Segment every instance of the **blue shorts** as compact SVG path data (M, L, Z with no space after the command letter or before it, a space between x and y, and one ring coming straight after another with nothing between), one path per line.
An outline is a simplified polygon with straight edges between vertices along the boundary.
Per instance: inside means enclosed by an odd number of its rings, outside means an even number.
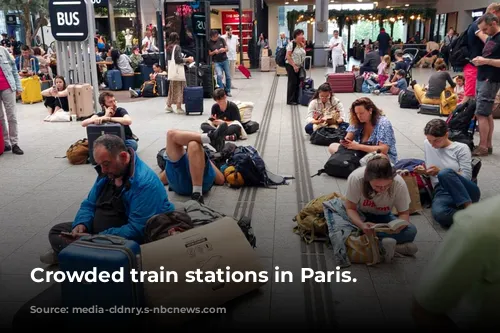
M169 189L180 195L189 196L192 194L193 188L189 166L188 156L186 152L178 161L171 161L165 153L163 157L166 163L165 170L169 185ZM210 190L214 184L216 175L216 173L212 165L211 165L209 157L205 154L205 166L203 178L202 190L204 194Z

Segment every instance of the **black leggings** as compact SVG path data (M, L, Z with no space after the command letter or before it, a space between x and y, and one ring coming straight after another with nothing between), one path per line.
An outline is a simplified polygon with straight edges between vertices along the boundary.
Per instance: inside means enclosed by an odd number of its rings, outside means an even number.
M287 71L287 104L291 104L293 103L298 104L299 89L300 81L299 76L299 72L295 72L292 65L286 64L285 67Z
M226 134L227 135L236 135L237 138L239 138L241 134L241 128L239 125L235 124L228 126L228 128ZM207 133L211 131L216 129L216 128L207 123L202 123L201 126L201 131L202 129L203 133Z
M66 97L60 97L58 98L51 96L47 97L46 98L44 104L46 107L50 107L53 111L54 112L57 106L61 108L61 109L65 111L69 111L69 107L68 98Z

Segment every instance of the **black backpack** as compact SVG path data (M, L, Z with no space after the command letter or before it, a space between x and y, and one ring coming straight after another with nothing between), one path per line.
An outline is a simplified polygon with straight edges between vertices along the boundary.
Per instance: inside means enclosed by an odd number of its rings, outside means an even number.
M457 39L453 41L449 47L449 61L452 67L462 67L469 63L470 54L469 50L468 41L468 32L470 25L465 31L461 33Z
M418 109L420 105L416 97L414 92L410 90L402 90L399 94L398 99L400 107L400 108L417 109Z
M321 127L315 131L311 134L310 139L311 144L324 146L328 146L332 143L338 143L346 137L346 131L340 128Z
M275 57L276 63L277 65L281 67L285 67L286 63L286 57L287 51L286 47L282 47L276 54L276 59ZM292 52L293 52L296 46L296 44L293 40L293 45Z
M449 116L446 122L450 131L459 132L467 134L470 125L473 118L475 114L476 104L475 100L470 100L458 106Z
M328 174L329 176L347 179L350 174L355 170L361 166L360 161L366 154L365 152L354 150L349 150L343 146L339 146L338 150L334 155L333 153L325 164L323 169L319 170L317 174L312 176L320 175L324 173Z

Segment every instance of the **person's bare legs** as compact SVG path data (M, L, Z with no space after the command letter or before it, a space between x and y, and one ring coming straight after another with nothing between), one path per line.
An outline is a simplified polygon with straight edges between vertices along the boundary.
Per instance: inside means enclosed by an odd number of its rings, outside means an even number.
M488 148L488 142L490 130L490 124L489 117L486 117L481 115L477 115L477 117L479 124L479 128L480 138L479 147L483 149L484 150Z
M217 168L213 162L214 161L210 161L211 164L216 173L215 182L216 185L224 185L225 183L225 178L222 172Z
M493 148L493 143L492 143L494 128L494 120L493 115L491 115L488 117L489 127L489 131L487 139L487 146L489 150L492 150Z
M328 148L328 152L332 155L337 152L340 145L339 143L334 143L330 144Z
M205 153L202 144L198 142L193 140L194 141L189 142L187 146L187 151L189 163L189 167L193 188L194 189L197 187L202 187L203 183L203 178L205 166ZM195 192L195 190L192 191Z

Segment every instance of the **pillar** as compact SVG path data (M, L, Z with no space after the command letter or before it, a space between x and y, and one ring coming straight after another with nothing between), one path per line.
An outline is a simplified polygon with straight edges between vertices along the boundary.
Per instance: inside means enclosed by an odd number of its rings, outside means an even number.
M111 1L109 1L108 6L108 17L109 21L110 37L111 41L116 41L116 35L115 20L115 16L114 9L113 5Z
M327 65L328 51L321 47L328 43L328 8L329 0L315 0L315 29L316 27L314 45L315 45L314 52L314 67L323 67Z

